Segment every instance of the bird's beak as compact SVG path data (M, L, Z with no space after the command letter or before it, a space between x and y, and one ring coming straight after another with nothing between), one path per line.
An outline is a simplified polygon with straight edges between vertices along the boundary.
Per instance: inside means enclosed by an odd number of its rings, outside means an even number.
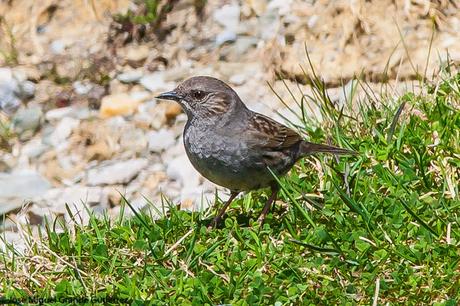
M163 93L156 97L158 99L172 100L176 101L180 101L183 97L175 91L171 91Z

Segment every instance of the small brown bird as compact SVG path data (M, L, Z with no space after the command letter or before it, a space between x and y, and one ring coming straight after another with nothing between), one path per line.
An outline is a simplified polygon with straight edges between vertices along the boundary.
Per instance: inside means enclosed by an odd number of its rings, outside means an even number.
M193 166L205 177L216 184L227 188L231 191L231 195L214 219L211 225L217 225L233 200L240 192L270 187L272 192L263 209L259 219L262 224L280 189L271 171L278 176L286 174L299 159L313 153L355 154L355 152L337 147L313 143L303 140L301 136L293 130L261 114L249 110L241 100L234 90L222 81L215 78L204 76L197 76L186 80L180 84L172 91L161 94L157 98L178 101L188 117L183 136L186 152Z

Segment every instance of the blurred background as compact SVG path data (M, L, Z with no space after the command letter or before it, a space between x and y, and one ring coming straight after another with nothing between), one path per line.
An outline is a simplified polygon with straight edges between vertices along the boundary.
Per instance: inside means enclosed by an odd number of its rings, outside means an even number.
M186 118L176 103L156 101L154 97L160 92L173 89L178 82L195 75L210 75L228 82L250 108L282 120L291 114L271 91L267 81L289 105L294 105L283 82L295 90L298 85L308 93L309 66L306 55L307 48L318 76L323 78L333 101L343 102L352 80L358 77L366 81L372 89L387 83L396 93L408 86L414 87L419 76L434 74L448 57L454 62L460 61L460 12L458 1L394 0L301 1L297 0L255 0L239 1L201 0L40 0L0 0L0 215L8 215L3 228L14 227L12 220L39 225L51 213L69 219L65 203L80 214L82 222L87 216L84 204L96 212L118 215L122 193L138 209L150 202L161 206L161 193L184 209L199 209L214 201L216 186L202 179L189 163L184 151L181 135Z

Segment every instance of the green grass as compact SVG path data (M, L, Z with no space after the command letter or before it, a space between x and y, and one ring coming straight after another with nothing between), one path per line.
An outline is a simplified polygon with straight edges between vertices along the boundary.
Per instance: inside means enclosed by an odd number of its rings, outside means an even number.
M0 285L3 298L25 301L27 297L56 298L112 298L114 305L123 300L140 305L147 300L155 304L207 305L228 304L236 305L363 304L421 304L456 305L460 302L459 229L460 135L460 74L452 74L446 66L435 85L423 84L422 93L408 92L396 101L383 94L368 93L365 97L348 97L349 104L340 110L330 101L318 79L313 80L315 90L312 96L304 96L292 90L302 111L297 111L303 124L296 128L307 133L312 141L331 142L360 152L357 157L314 156L299 162L287 178L281 178L282 189L280 199L261 228L256 221L267 195L263 192L251 193L233 203L221 229L207 230L206 225L216 210L190 213L171 207L165 217L155 220L145 214L137 214L134 218L114 220L92 218L87 226L64 227L64 231L55 231L58 222L49 224L40 239L29 238L27 254L21 255L11 249L0 256ZM319 101L324 119L321 124L307 117L308 100ZM356 83L366 89L367 84Z

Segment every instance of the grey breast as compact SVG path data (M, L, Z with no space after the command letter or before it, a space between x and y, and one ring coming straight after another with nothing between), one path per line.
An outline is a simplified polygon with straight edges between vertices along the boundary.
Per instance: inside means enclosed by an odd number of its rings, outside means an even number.
M208 179L216 184L227 188L234 191L242 191L255 189L268 186L273 179L260 157L248 147L247 142L244 141L244 126L239 129L209 127L196 122L187 125L184 134L184 141L187 154L191 162L198 172ZM204 129L207 133L202 133ZM228 133L231 129L232 133Z

